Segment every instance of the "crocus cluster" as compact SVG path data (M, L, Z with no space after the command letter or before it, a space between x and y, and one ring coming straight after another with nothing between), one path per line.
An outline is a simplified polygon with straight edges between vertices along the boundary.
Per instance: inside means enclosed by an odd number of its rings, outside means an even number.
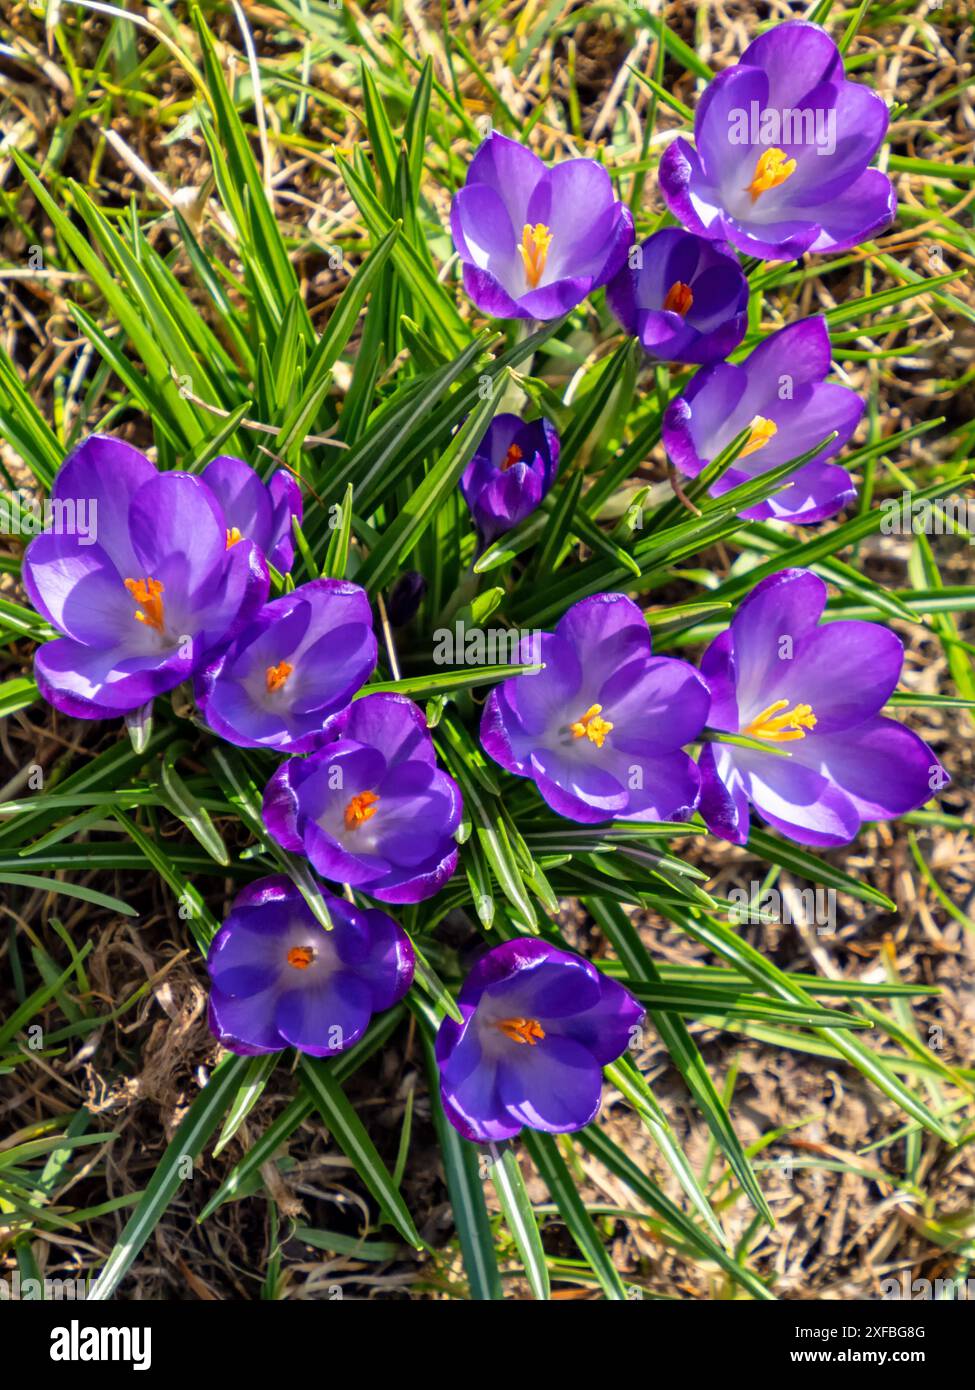
M261 878L238 895L208 951L211 1030L230 1051L252 1056L291 1047L324 1058L348 1048L411 987L415 952L403 928L368 900L413 905L436 894L456 871L463 807L459 786L439 765L423 711L407 697L364 688L378 660L369 597L357 584L328 578L292 586L293 528L303 515L300 488L284 470L265 481L241 459L219 456L200 473L161 472L131 445L95 434L66 458L51 499L69 512L88 508L89 526L46 531L27 547L23 578L33 604L59 635L36 652L37 684L51 704L82 719L127 715L190 680L201 718L215 735L238 746L286 755L264 788L263 823L277 848L308 860L313 874ZM869 166L885 134L888 112L877 94L846 79L839 49L818 25L796 20L768 30L708 86L697 106L693 147L680 137L668 146L659 171L662 196L679 222L633 246L634 221L602 163L583 157L548 166L520 142L492 133L475 154L451 208L451 228L467 294L482 313L501 319L557 319L605 286L608 309L649 358L700 367L665 410L661 436L672 465L691 478L727 454L711 485L715 496L800 460L777 492L741 514L750 519L812 524L834 515L856 495L850 474L831 460L856 431L864 405L850 389L827 381L832 359L825 319L811 316L769 334L731 364L748 331L749 286L736 252L776 260L851 248L886 227L896 211L890 180ZM505 680L487 695L479 732L484 751L508 774L531 781L549 810L574 822L682 822L698 812L715 835L744 845L753 808L780 835L818 849L849 843L864 823L919 808L947 778L923 739L882 713L901 675L903 647L890 630L862 621L826 621L826 584L811 572L793 568L761 578L705 653L700 667L653 653L646 615L625 593L596 593L569 607L552 632L526 637L518 659L541 669ZM599 1111L603 1070L635 1042L645 1011L629 991L590 962L541 938L515 937L486 952L473 966L435 1040L443 1110L464 1138L492 1145L526 1127L559 1134L587 1126ZM505 413L489 425L459 483L482 549L537 510L557 480L561 441L551 420ZM426 579L410 571L391 592L388 619L404 629L424 602ZM311 892L327 910L329 930L308 905Z
M817 24L798 19L779 25L750 43L739 61L711 81L697 105L694 149L681 137L669 144L660 165L660 190L681 227L663 227L638 246L627 244L633 224L601 164L591 159L567 160L548 169L529 149L494 133L478 148L453 204L451 225L468 295L482 311L500 318L550 318L567 311L605 284L609 309L650 358L703 367L667 409L662 437L675 468L694 477L746 429L745 446L710 487L715 496L809 454L772 495L740 513L744 518L810 524L833 516L856 496L849 473L828 461L852 436L864 408L852 391L825 381L831 367L829 336L823 319L808 319L770 335L736 367L724 361L746 337L749 288L735 251L774 260L849 249L882 230L893 220L897 201L887 175L869 167L887 130L888 108L875 91L845 79L842 56L833 40ZM556 473L543 449L513 477L513 460L526 459L514 416L506 416L469 465L462 487L482 538L498 536L538 506Z

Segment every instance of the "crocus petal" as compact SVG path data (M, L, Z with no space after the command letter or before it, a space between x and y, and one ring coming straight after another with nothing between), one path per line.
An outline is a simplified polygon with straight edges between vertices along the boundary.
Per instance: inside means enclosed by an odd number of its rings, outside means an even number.
M99 544L81 546L75 536L49 531L34 538L27 549L23 570L24 584L32 605L47 621L67 635L86 645L107 646L126 637L132 639L133 649L142 641L148 649L152 635L133 619L137 606L107 553Z
M906 814L924 805L948 780L936 756L918 735L896 721L885 717L875 717L854 728L809 739L808 757L815 755L827 776L842 788L864 820L885 820Z
M857 495L857 489L849 473L838 465L819 462L802 466L790 479L789 486L752 508L745 509L739 514L746 519L765 520L769 519L786 521L794 525L808 525L817 523L835 516L854 501ZM730 485L747 480L730 470L725 479L733 480ZM713 490L715 495L720 495L722 488L716 486Z
M243 1055L258 1055L281 1051L286 1044L275 1023L276 993L272 988L245 998L226 997L217 987L211 987L209 1003L209 1026L215 1036L228 1050Z
M819 232L810 249L820 253L835 253L849 249L879 234L895 219L897 206L896 193L890 179L879 170L868 169L842 193L816 209Z
M565 1029L565 1035L584 1047L602 1067L614 1061L633 1045L645 1014L643 1006L617 981L597 972L599 980L599 998L590 1008L580 1008L564 1022L547 1018L549 1034Z
M413 981L415 964L415 954L409 938L401 926L379 909L369 908L363 913L369 933L369 955L357 972L360 978L367 982L372 992L372 1012L378 1012L387 1009L404 997Z
M550 1036L536 1046L515 1047L499 1064L497 1082L500 1099L511 1116L534 1129L557 1133L578 1130L593 1120L599 1109L601 1096L602 1068L587 1049L566 1036Z
M832 81L842 76L842 61L836 44L822 27L803 20L790 20L773 27L752 41L743 52L739 62L761 68L767 75L769 83L768 102L774 106L794 106L803 95L824 81Z
M740 749L735 749L735 763L742 776L749 799L770 825L801 844L823 847L846 844L855 838L860 826L860 817L850 797L826 776L795 758L787 758Z
M777 697L775 693L785 674L785 664L817 625L825 607L827 593L825 583L809 571L789 569L770 576L760 582L743 600L732 623L736 667L738 672L737 695L743 722L748 721L763 710Z
M727 747L708 743L702 748L699 760L701 778L700 813L712 833L735 844L745 844L748 838L750 817L748 795L742 778Z
M143 454L123 441L96 434L88 437L64 460L52 488L52 499L85 503L90 523L94 526L98 543L112 559L123 578L133 574L138 567L131 541L129 521L130 506L139 489L156 476L156 469Z
M362 1036L370 1021L372 1000L369 984L347 971L340 970L313 987L304 987L300 981L294 989L279 994L274 1015L275 1024L284 1041L313 1056L331 1056L349 1048Z
M820 626L803 641L792 661L782 663L782 676L770 698L788 699L790 706L800 703L811 704L816 717L815 735L818 748L820 736L848 729L874 715L887 701L897 685L903 662L903 644L896 634L878 624L851 620L831 622Z
M236 528L241 536L250 540L266 553L271 536L272 522L272 505L268 491L257 473L244 461L232 456L221 455L210 462L200 476L211 490L222 508L227 529Z

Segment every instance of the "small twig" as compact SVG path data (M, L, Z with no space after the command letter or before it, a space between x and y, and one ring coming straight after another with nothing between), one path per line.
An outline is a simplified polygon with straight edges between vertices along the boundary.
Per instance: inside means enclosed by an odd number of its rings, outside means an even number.
M183 398L216 416L225 419L230 417L231 412L204 400L191 391L181 386ZM240 426L272 436L277 437L283 432L283 427L276 427L245 418L237 422ZM330 434L320 435L310 435L303 437L302 444L323 445L345 449L350 446L345 442L333 439ZM172 379L178 383L181 376L171 367ZM331 430L338 429L336 424Z
M702 516L702 512L697 507L687 496L683 490L678 480L677 474L673 464L668 462L668 475L669 481L675 495L684 507L698 517Z
M386 646L393 678L398 681L401 677L394 641L384 601L381 593L377 592L376 598L384 639Z

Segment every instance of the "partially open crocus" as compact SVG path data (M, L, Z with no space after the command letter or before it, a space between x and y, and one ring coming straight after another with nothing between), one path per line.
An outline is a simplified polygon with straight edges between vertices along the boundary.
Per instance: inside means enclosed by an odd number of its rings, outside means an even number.
M555 426L545 418L525 423L518 415L506 413L494 417L466 468L459 485L484 545L510 529L530 514L545 496L557 474L560 444Z
M517 938L489 950L473 967L457 997L463 1023L446 1016L435 1039L442 1100L447 1117L464 1138L482 1143L512 1138L524 1127L555 1133L577 1130L592 1122L600 1107L603 1067L617 1059L633 1042L645 1012L626 989L585 960L536 938Z
M626 205L616 199L608 172L594 160L582 158L563 161L550 168L526 146L493 132L479 147L468 168L465 185L454 197L451 214L452 236L462 264L465 290L480 311L495 318L553 319L570 310L611 278L623 261L633 233L633 219Z
M302 896L287 877L276 876L258 880L238 895L227 918L210 945L207 962L211 983L209 1021L212 1032L229 1051L244 1055L270 1054L290 1046L315 1056L332 1056L349 1048L361 1038L374 1014L389 1008L408 991L415 967L413 947L402 928L380 909L361 909L322 890L334 926L327 931L316 919Z
M260 746L296 753L309 752L322 741L325 721L347 705L376 665L376 645L368 599L362 587L345 581L322 578L305 584L266 605L242 633L196 678L196 699L209 726L225 740L243 746Z
M248 464L232 456L219 456L203 470L202 476L223 507L228 529L228 544L232 545L242 538L251 540L279 572L286 573L292 568L294 553L292 518L301 523L303 511L301 490L293 477L284 469L277 470L266 484Z
M683 473L694 478L746 429L750 430L742 452L711 489L715 496L807 453L835 431L838 436L792 474L787 488L740 514L747 519L771 519L808 524L833 516L857 495L851 476L840 466L826 462L852 437L865 407L860 397L848 388L824 381L831 367L830 339L824 318L818 316L801 320L773 333L739 364L718 363L701 369L665 409L662 439L672 463Z
M613 819L678 820L688 817L697 805L700 784L696 766L681 746L696 739L706 722L709 702L708 690L695 669L684 661L652 655L648 625L639 607L621 593L607 593L580 600L562 617L554 633L540 635L542 671L511 678L492 690L485 704L480 733L483 748L508 772L533 779L546 803L559 814L582 823ZM538 650L521 654L520 660L539 660Z
M265 791L264 816L268 830L286 850L304 854L324 879L352 885L385 902L412 903L432 896L453 875L458 857L453 835L462 817L462 799L455 781L439 768L422 711L410 700L390 693L365 696L328 722L327 731L333 740L306 758L288 759L272 777Z
M710 726L755 740L770 751L719 742L705 744L701 754L702 790L700 810L713 833L739 844L747 840L751 804L774 829L802 844L824 847L845 844L855 838L862 821L886 820L919 808L948 780L931 749L912 730L880 713L899 680L904 653L900 640L885 627L864 621L838 620L820 625L827 597L826 584L811 572L793 568L763 579L742 602L729 628L707 648L701 666L712 693Z
M819 26L797 19L774 27L750 43L739 62L713 79L700 99L695 118L695 150L681 137L668 146L660 165L660 189L673 214L692 232L732 242L740 251L770 260L789 260L811 252L834 252L851 248L882 231L894 218L897 200L891 182L883 172L868 168L885 135L890 114L883 99L869 87L845 80L843 61L835 43Z
M87 513L94 524L91 535L81 535L77 526L45 531L30 543L24 557L23 580L32 604L63 636L41 646L35 654L35 675L42 695L57 708L77 718L118 717L140 708L195 673L217 646L232 639L266 600L269 580L264 556L250 540L228 547L225 515L213 492L200 477L178 472L159 472L141 452L119 440L93 434L71 453L56 476L51 495L62 517Z
M648 356L664 361L705 364L725 358L742 340L746 333L749 286L736 258L722 245L676 228L663 228L634 249L607 289L607 304L627 332L636 338Z

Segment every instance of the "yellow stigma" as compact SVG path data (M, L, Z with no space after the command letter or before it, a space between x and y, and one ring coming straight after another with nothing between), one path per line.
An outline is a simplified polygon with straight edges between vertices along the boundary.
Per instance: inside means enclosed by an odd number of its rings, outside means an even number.
M593 704L580 719L569 726L570 731L575 739L586 737L599 748L602 747L606 736L614 727L613 723L600 718L602 706L598 704Z
M314 950L310 947L292 947L287 954L287 963L295 969L304 970L310 966L314 958Z
M663 306L663 310L674 312L683 318L689 312L693 305L694 298L691 286L679 280L672 284L666 295Z
M547 225L539 223L532 226L526 223L523 228L522 241L519 250L523 260L526 277L531 288L537 287L546 266L548 252L552 239L552 235Z
M239 542L243 539L242 534L237 527L232 527L226 530L226 548L228 549Z
M793 174L797 166L795 159L787 159L784 151L776 147L772 147L763 151L757 161L753 178L747 189L754 203L760 194L781 185Z
M770 419L756 415L750 425L750 435L738 458L741 458L757 451L767 445L777 432L777 425Z
M544 1039L545 1035L544 1031L537 1020L518 1017L512 1017L496 1021L495 1027L510 1040L518 1044L534 1046L539 1041Z
M345 827L349 830L356 830L362 824L376 814L376 807L380 797L371 791L366 791L351 798L344 812Z
M516 444L512 444L508 449L504 459L501 465L501 471L506 471L524 458L521 448Z
M124 584L127 590L141 607L133 614L136 620L161 632L164 624L163 602L161 596L164 585L148 575L145 580L125 579Z
M281 660L274 666L266 667L266 688L268 693L272 693L283 687L292 673L294 668L287 661Z
M743 732L748 737L776 742L791 741L804 738L807 732L815 728L817 721L810 705L801 703L789 710L789 700L781 699L772 703L750 722Z

